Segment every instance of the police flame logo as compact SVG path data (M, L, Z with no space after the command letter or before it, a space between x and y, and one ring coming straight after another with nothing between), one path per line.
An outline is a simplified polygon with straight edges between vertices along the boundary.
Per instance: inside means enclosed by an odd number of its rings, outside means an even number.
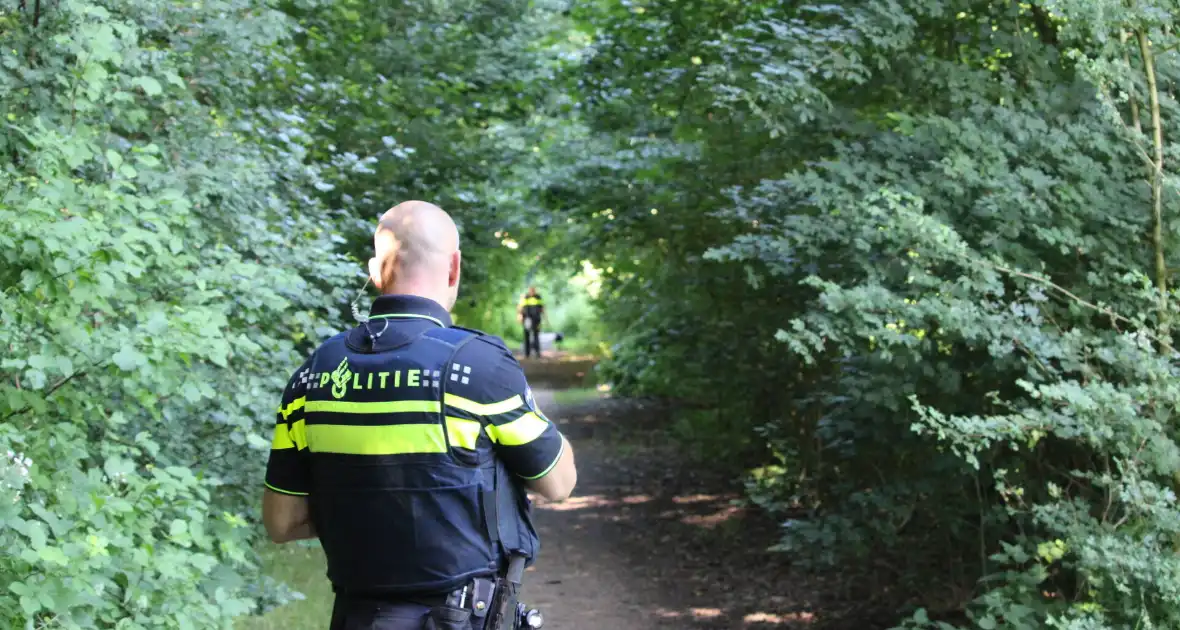
M337 399L341 398L346 394L350 381L352 377L352 373L348 366L348 360L346 356L331 374L331 378L333 385L331 393Z

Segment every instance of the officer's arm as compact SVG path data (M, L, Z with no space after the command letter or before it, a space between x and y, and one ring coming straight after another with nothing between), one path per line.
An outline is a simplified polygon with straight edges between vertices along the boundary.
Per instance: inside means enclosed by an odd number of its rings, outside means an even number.
M487 423L485 428L496 452L509 470L522 480L525 487L553 502L569 497L576 484L577 478L572 446L538 407L519 364L506 347L501 347L495 376L471 395L479 395Z
M276 543L284 543L299 540L317 537L311 518L307 498L282 494L266 488L263 495L262 512L264 526L271 540Z
M272 542L281 543L315 537L307 498L310 492L310 476L304 420L304 408L306 387L310 360L295 373L284 392L278 412L266 474L262 505L263 524Z
M577 475L572 447L564 435L560 435L562 446L562 451L557 461L549 472L539 478L526 481L526 487L550 501L562 501L569 497L576 485Z

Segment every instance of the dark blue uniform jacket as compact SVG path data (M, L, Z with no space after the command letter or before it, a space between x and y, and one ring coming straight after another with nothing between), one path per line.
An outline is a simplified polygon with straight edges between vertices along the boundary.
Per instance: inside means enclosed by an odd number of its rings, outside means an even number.
M328 559L328 575L336 591L360 594L437 593L457 588L476 576L487 576L501 569L511 551L535 558L540 546L521 481L545 476L560 458L563 442L557 429L538 409L520 366L500 339L451 325L450 315L436 302L415 296L395 295L376 299L368 323L329 339L293 374L278 411L265 485L275 492L308 497L314 524Z

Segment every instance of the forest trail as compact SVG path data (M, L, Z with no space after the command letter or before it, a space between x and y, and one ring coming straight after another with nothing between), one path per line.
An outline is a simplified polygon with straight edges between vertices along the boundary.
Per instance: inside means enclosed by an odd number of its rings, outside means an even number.
M658 423L643 422L656 412L637 402L595 398L560 405L554 395L563 385L547 371L561 368L555 360L524 362L539 407L562 429L575 449L579 474L578 486L569 500L554 505L538 500L534 519L543 543L538 563L525 574L521 600L543 612L546 630L644 630L656 628L714 629L729 628L815 628L809 594L799 592L783 571L783 557L768 559L765 549L774 533L732 501L738 496L732 482L693 470L670 449Z

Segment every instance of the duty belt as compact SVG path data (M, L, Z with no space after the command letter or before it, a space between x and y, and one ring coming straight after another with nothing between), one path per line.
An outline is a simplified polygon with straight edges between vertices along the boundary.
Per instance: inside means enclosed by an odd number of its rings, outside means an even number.
M423 626L424 630L517 630L524 629L535 630L543 627L543 617L538 610L529 608L518 600L517 595L523 574L525 560L524 556L512 555L505 576L498 576L494 579L488 578L477 578L470 584L447 594L445 604L432 608Z

